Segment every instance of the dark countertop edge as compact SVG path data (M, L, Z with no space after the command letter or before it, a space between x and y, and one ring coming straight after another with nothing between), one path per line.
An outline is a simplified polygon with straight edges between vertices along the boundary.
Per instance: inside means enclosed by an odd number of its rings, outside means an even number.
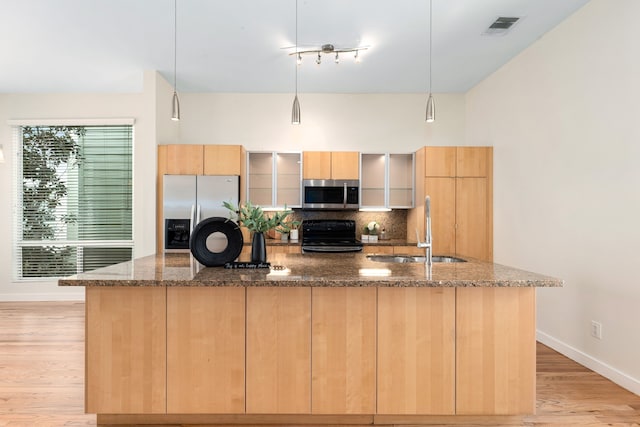
M352 280L316 280L300 281L295 276L290 279L256 281L236 280L201 280L195 279L187 281L179 280L174 281L168 280L120 280L62 279L58 280L58 286L112 287L337 287L468 287L499 287L503 288L516 287L561 287L565 284L563 280L499 280L495 281L487 280L455 280L449 281L415 280L408 281L392 280L368 280L364 279Z

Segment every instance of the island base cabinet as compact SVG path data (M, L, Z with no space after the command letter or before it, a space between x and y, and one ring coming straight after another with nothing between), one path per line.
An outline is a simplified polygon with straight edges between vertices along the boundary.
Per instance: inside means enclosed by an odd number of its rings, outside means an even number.
M312 290L312 414L374 414L376 401L376 287L348 288L319 287Z
M411 414L434 415L454 415L455 352L454 347L455 325L455 288L384 288L380 287L378 293L377 414Z
M246 382L246 413L251 414L310 414L311 396L311 288L291 287L251 287L247 289Z
M456 414L465 415L502 415L531 414L535 412L535 351L535 288L510 288L456 288L456 317L457 330L456 345Z
M169 287L167 291L167 369L167 412L171 414L180 413L224 413L233 414L244 413L245 407L244 397L245 307L245 289L234 287Z
M92 413L127 414L136 413L156 414L166 412L166 288L132 287L86 287L86 339L85 412Z

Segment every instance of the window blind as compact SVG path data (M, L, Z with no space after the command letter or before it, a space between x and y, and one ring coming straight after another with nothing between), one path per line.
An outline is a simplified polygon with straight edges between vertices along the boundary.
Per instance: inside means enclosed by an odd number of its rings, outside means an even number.
M132 225L132 159L133 127L129 125L116 125L94 126L18 126L14 134L17 148L15 234L15 275L18 280L62 277L132 259L133 250Z

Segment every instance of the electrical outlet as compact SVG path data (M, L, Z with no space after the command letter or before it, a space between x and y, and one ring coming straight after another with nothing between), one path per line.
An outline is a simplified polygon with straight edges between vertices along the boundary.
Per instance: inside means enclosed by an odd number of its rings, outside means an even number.
M602 324L599 322L591 320L591 336L598 339L602 339Z

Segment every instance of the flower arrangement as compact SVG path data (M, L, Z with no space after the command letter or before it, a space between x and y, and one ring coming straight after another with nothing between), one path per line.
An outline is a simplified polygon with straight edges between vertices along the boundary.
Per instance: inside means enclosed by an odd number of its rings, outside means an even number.
M377 236L379 228L380 228L379 224L375 221L371 221L364 227L362 237L362 241L365 241L374 242L378 240L378 236Z
M365 233L369 235L377 235L380 227L378 223L375 221L370 221L365 227Z

